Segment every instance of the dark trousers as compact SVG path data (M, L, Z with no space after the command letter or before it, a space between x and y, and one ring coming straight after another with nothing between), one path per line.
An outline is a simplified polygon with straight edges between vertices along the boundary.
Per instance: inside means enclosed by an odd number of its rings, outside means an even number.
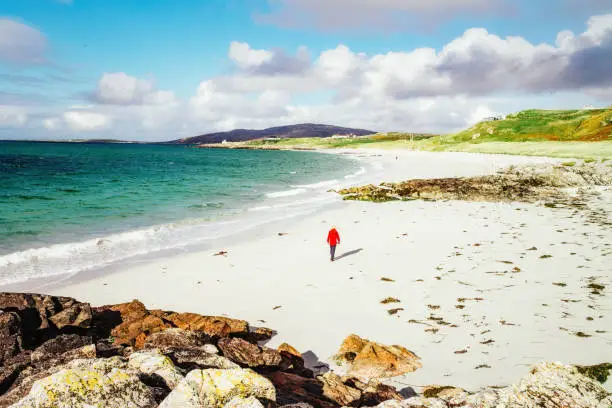
M331 260L334 260L335 257L336 245L330 245L330 252Z

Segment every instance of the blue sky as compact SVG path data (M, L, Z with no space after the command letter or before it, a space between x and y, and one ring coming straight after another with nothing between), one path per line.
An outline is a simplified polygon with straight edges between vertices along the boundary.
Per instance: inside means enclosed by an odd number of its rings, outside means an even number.
M544 0L536 1L476 0L387 0L193 0L0 0L0 138L72 138L115 137L123 139L161 140L236 127L261 127L306 121L389 130L445 132L459 129L489 113L535 107L578 107L582 104L609 105L612 101L612 74L605 73L605 59L612 60L612 2L605 0Z

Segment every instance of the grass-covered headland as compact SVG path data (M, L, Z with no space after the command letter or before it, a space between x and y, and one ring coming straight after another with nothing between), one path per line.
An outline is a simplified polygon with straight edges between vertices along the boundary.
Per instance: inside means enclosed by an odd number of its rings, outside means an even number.
M405 148L415 150L440 151L455 151L561 157L589 159L612 159L612 108L600 109L570 110L528 110L509 115L502 120L483 121L470 128L454 134L438 135L403 133L388 133L350 138L311 138L255 140L214 146L208 145L204 147L216 147L258 149L309 149L370 147L371 148Z

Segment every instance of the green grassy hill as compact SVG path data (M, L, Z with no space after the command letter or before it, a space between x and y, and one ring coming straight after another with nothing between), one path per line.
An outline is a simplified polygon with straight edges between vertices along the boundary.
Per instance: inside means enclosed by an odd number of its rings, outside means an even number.
M484 122L479 123L471 128L452 135L440 136L440 143L455 143L468 142L472 143L497 142L556 141L597 141L612 140L612 109L592 109L588 110L528 110L509 115L503 120Z
M301 138L273 140L256 140L240 143L233 143L231 147L242 148L303 149L350 148L404 149L434 151L452 151L543 156L591 159L612 159L612 108L584 110L528 110L509 115L503 120L481 122L470 128L455 134L437 136L428 134L388 133L344 139L332 138Z

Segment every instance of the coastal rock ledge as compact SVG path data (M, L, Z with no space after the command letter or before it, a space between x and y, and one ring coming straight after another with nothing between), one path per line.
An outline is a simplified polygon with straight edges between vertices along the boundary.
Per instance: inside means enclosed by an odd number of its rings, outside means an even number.
M125 407L198 408L226 407L259 408L293 407L297 408L374 407L388 408L429 407L485 407L608 408L612 406L612 397L599 382L605 382L612 364L607 363L591 367L578 367L556 363L539 363L514 385L480 390L473 393L451 386L432 385L417 392L412 389L398 390L383 383L383 379L415 371L423 364L417 355L402 346L388 346L350 335L343 343L334 359L347 367L345 375L331 371L317 375L306 366L300 352L287 343L275 350L260 345L275 333L270 329L252 327L245 321L220 317L148 309L137 300L123 304L95 307L71 298L34 294L0 293L0 407L27 408Z

